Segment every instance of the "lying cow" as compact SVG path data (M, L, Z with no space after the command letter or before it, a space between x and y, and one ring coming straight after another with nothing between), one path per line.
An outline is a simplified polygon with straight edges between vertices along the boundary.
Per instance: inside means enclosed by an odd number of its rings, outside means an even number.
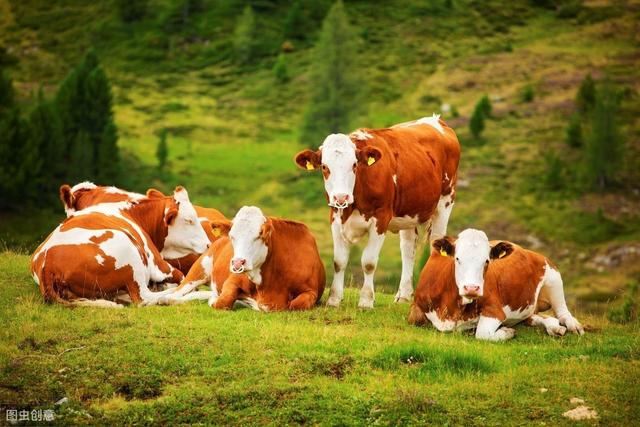
M90 182L84 182L71 187L65 184L60 187L60 197L63 203L67 217L78 211L101 203L132 202L144 199L146 197L166 197L159 190L149 189L146 195L127 191L111 186L97 186ZM221 212L215 209L202 207L194 205L198 219L209 240L213 242L221 236L221 228L211 226L213 222L224 225L231 223ZM191 253L180 257L167 253L162 253L164 259L174 267L186 274L194 263L202 253Z
M305 150L296 155L295 160L299 167L311 171L322 170L327 199L331 208L331 228L333 237L335 273L327 305L338 306L343 298L344 274L349 257L350 245L367 235L368 242L363 252L361 261L364 274L364 283L360 293L359 307L372 309L374 301L374 286L373 279L386 231L399 232L402 258L402 273L395 301L409 301L413 293L412 279L417 241L417 227L426 225L431 238L444 237L454 201L460 146L454 131L436 115L384 129L361 129L349 134L329 134L318 151Z
M432 243L431 254L421 273L414 302L409 315L409 324L424 325L427 319L440 331L450 331L476 328L476 338L497 341L511 339L516 331L509 327L523 321L531 325L542 325L549 335L559 336L568 331L584 334L582 326L570 313L565 302L562 279L555 266L543 256L506 241L489 241L483 231L468 229L459 234L457 240L447 237L436 240ZM553 308L556 317L543 317L536 313Z
M267 311L282 310L301 310L310 309L319 302L325 287L325 270L319 255L315 239L305 224L273 217L265 217L259 208L245 206L239 210L233 220L228 236L220 239L196 262L182 284L174 292L162 298L163 303L177 303L203 296L209 296L209 305L219 309L229 309L240 300L254 308ZM201 292L189 293L199 285L211 282L212 293Z
M140 198L134 201L103 203L74 212L53 231L34 253L31 260L31 272L46 302L58 302L69 305L79 305L105 307L121 307L116 302L105 300L122 292L128 293L133 303L153 303L159 295L148 290L149 282L181 282L183 274L164 261L160 253L182 256L194 252L204 252L209 244L209 240L199 223L194 209L184 188L178 186L171 197Z

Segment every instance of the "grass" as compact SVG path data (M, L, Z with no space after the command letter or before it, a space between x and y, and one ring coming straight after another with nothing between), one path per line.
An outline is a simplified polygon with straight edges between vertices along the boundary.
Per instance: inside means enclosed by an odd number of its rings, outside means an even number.
M6 407L54 409L59 424L174 424L193 423L216 424L302 424L341 425L426 423L458 425L516 425L534 422L557 425L570 424L561 414L571 408L570 397L580 397L597 410L602 424L629 424L640 417L640 393L635 385L640 374L640 325L636 322L623 326L608 322L604 317L578 313L580 320L598 329L580 337L571 335L557 340L546 335L543 330L519 326L514 340L500 344L480 342L467 333L443 334L432 329L416 328L406 324L407 306L392 303L392 295L378 293L374 311L356 310L357 291L348 289L342 308L332 310L323 306L304 313L257 313L247 310L220 312L198 303L172 307L128 308L121 310L70 309L44 304L27 272L28 257L10 252L0 253L0 315L4 322L0 337L0 399ZM54 403L65 396L70 402L56 407Z

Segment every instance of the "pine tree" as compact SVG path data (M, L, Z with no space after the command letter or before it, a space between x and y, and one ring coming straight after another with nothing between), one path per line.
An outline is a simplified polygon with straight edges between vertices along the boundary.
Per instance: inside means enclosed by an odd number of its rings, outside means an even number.
M481 134L485 127L484 120L484 114L482 104L481 106L480 101L476 106L473 113L469 123L469 128L472 134L475 139L480 139Z
M158 168L162 171L165 169L168 157L167 129L163 129L160 134L159 140L156 151L156 157L158 161Z
M255 16L251 6L247 5L244 9L242 14L238 20L234 33L233 41L236 60L242 64L247 64L252 61L255 47Z
M593 109L595 105L596 101L596 90L595 83L591 76L591 74L587 74L583 80L577 92L575 101L577 110L583 117L590 113Z
M358 80L357 72L358 68L355 63L356 53L356 38L349 25L342 1L338 0L330 9L323 23L319 39L314 49L314 58L310 70L310 98L304 120L301 138L303 143L310 146L318 146L328 134L338 132L345 132L349 130L351 118L361 105L361 98L362 82Z
M566 131L566 141L569 146L576 148L582 146L582 127L579 114L575 113L571 116Z
M289 9L285 18L283 26L283 31L285 39L296 39L303 40L308 32L305 16L303 12L300 0L295 0Z
M273 68L274 75L276 79L279 83L286 83L290 78L288 73L286 57L284 53L281 53L278 58Z
M488 96L484 95L479 102L478 105L484 116L487 118L491 117L492 109L492 105L490 100Z
M610 185L615 174L621 162L624 143L618 129L617 116L620 100L619 95L608 80L595 94L591 132L587 140L585 162L585 168L587 179L590 185L603 189Z

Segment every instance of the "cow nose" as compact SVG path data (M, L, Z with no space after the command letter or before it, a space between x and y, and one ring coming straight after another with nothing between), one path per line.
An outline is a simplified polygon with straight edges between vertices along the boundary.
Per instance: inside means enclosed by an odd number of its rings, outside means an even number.
M476 295L479 293L480 287L481 286L475 285L466 285L465 284L464 289L465 294L470 295Z
M337 204L342 205L346 203L348 199L348 195L346 194L335 194L333 197L334 200Z
M246 260L242 258L234 258L232 261L232 266L235 270L239 270L246 265Z

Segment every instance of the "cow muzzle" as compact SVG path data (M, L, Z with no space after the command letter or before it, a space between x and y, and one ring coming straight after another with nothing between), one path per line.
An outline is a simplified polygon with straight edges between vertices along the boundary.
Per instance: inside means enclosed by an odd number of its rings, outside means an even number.
M480 286L476 285L467 285L463 286L463 291L461 295L462 296L471 299L475 299L481 296L482 296L482 294Z
M246 259L240 258L235 258L231 260L230 265L230 271L233 273L241 273L245 271L246 267Z
M350 203L350 198L351 198L348 194L340 193L338 194L334 194L331 201L330 206L340 209L343 209L347 207Z

